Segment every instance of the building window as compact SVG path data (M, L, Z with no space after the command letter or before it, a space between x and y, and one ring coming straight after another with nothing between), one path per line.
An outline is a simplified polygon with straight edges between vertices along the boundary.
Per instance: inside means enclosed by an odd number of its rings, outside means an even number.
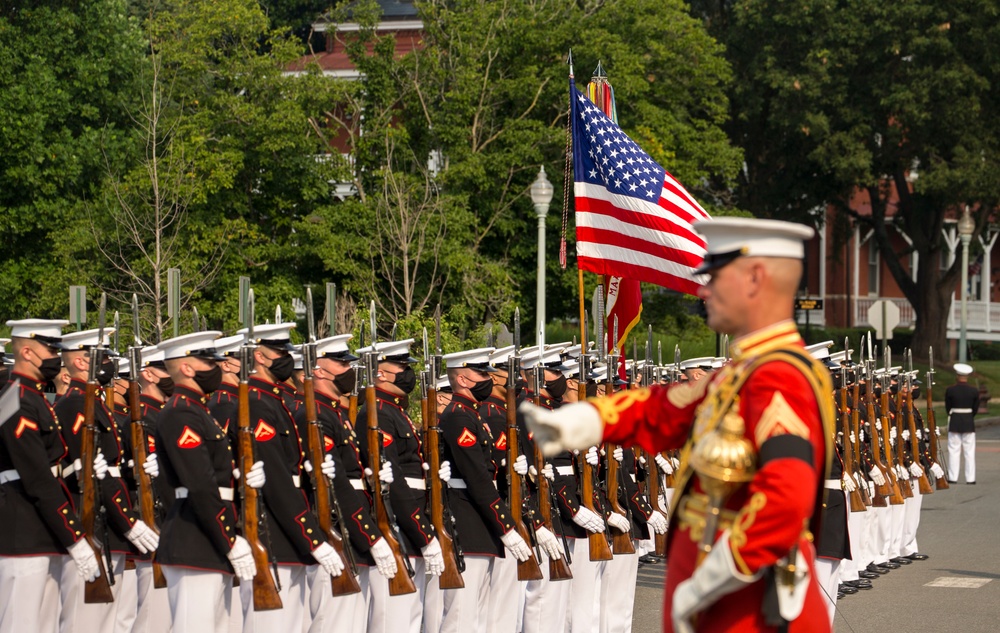
M876 296L879 294L879 260L877 247L874 238L868 240L868 294Z

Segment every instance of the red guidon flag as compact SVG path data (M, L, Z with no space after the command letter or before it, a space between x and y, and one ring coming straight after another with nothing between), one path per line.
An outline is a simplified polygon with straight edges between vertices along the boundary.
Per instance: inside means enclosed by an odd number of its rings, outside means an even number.
M705 242L691 227L693 222L711 217L674 178L644 152L599 108L577 89L571 79L570 97L571 102L577 259L579 268L608 276L648 282L693 295L704 282L693 273L705 255ZM626 331L625 324L619 320L621 330Z

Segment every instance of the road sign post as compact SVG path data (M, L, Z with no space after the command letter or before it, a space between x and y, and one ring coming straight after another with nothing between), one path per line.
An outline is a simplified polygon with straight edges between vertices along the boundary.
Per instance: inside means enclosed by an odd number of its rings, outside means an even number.
M900 323L900 314L898 306L895 302L886 300L878 300L872 304L868 311L867 319L870 326L875 330L876 336L882 340L883 348L885 348L888 340L892 339L892 331Z

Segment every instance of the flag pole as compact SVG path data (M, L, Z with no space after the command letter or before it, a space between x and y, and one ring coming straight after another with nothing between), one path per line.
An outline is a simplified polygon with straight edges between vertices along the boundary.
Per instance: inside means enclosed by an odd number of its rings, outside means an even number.
M581 359L587 354L588 334L586 330L586 309L584 275L578 260L579 319L580 327ZM571 140L572 136L571 129L572 121L569 121L569 125L567 137L566 160L566 168L564 176L564 190L567 195L564 196L564 218L568 208L568 193L572 177L571 173L572 151ZM569 80L574 79L574 71L572 51L570 48L567 61L569 68ZM561 257L563 265L565 265L565 225L564 227ZM586 377L581 375L581 382L586 382Z

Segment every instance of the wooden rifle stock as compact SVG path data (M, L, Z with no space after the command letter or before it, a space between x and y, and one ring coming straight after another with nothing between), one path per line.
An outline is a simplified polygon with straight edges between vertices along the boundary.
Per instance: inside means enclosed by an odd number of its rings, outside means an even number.
M440 431L438 424L435 386L430 383L432 379L427 381L427 394L425 407L426 455L429 467L428 476L431 517L441 547L444 560L444 570L439 578L440 589L457 589L464 588L465 584L459 567L455 544L444 517L444 498L443 483L438 475L441 462Z
M595 476L594 469L581 454L579 463L581 475L580 480L581 504L603 518L603 513L594 506L594 484ZM590 561L605 561L614 558L608 542L607 533L588 533Z
M613 456L613 452L619 446L607 443L606 448L607 472L607 493L611 511L628 518L628 511L622 507L619 501L619 494L621 490L620 482L621 470L618 462ZM612 526L608 526L612 539L612 554L634 554L635 550L630 531L622 532Z
M371 477L372 493L378 526L383 536L393 553L398 572L389 580L389 595L402 595L416 592L415 584L407 572L409 568L408 561L404 560L385 503L379 472L382 463L381 456L382 437L378 426L376 397L374 384L370 382L365 388L365 400L367 420L367 439L369 455L369 467L373 473Z
M553 526L552 512L559 510L551 507L551 490L548 481L541 471L544 466L544 457L536 444L534 451L536 466L539 472L537 479L538 485L538 502L540 518L545 527L554 534L556 533ZM573 577L565 556L557 560L549 559L549 581L567 580Z
M919 464L920 451L919 446L919 441L916 434L916 429L914 413L914 407L912 399L912 392L906 393L907 413L907 423L909 428L911 447L911 452L914 462ZM921 494L932 494L934 490L930 483L925 470L923 471L918 480L918 487Z
M304 405L304 412L307 429L307 448L313 467L312 475L315 495L315 506L318 523L326 538L341 559L344 568L340 575L331 577L332 595L339 596L361 593L361 588L357 578L353 561L349 559L345 548L349 546L333 528L332 519L331 495L335 494L329 482L322 472L321 466L325 458L325 444L316 406L314 381L310 376L303 379ZM343 522L344 517L337 516Z
M926 391L927 414L926 415L930 436L928 439L930 446L930 453L932 461L937 464L941 464L938 457L939 448L935 413L933 408L931 374L929 373L928 383ZM935 485L937 490L946 490L950 487L945 477L936 478Z
M904 414L902 404L902 394L898 391L896 401L896 415L893 420L897 433L897 440L895 446L895 457L897 465L905 469L905 459L903 433L903 420ZM904 500L913 496L910 480L909 472L907 469L905 478L896 477L902 494L903 494Z
M881 423L875 413L872 390L869 384L866 399L867 420L869 422L870 434L869 442L871 447L874 466L881 472L886 483L880 485L876 484L876 496L873 500L873 504L879 507L883 506L879 502L892 495L892 490L888 473L881 454L881 442L880 433L877 427Z
M851 397L852 404L850 422L854 437L852 444L852 456L856 474L860 475L855 479L861 481L859 488L863 500L866 506L876 505L869 491L867 483L867 474L863 472L861 467L862 461L860 427L860 410L859 385L857 379L853 386ZM885 505L883 498L883 502L880 507Z
M140 390L138 380L130 380L129 385L129 403L131 427L131 449L134 466L133 474L137 484L140 515L143 522L152 530L158 533L156 521L155 505L151 478L146 473L143 466L147 458L147 438L141 414L140 399ZM161 567L155 560L155 551L152 564L154 588L166 588L166 581ZM133 373L139 373L137 368Z
M846 386L842 385L840 391L841 418L842 422L843 452L843 466L845 475L853 478L855 473L854 452L851 440L851 430L850 417L848 413L847 394L847 390ZM855 486L855 489L848 493L851 512L862 512L867 510L864 500L859 490L859 486Z
M245 476L240 479L242 507L243 536L251 547L256 570L252 583L254 611L276 610L283 607L274 577L271 572L268 553L261 541L259 531L259 522L260 518L258 490L248 485ZM248 473L254 464L253 434L250 428L249 411L249 390L247 380L242 380L239 385L238 418L238 457L240 470L244 473Z
M653 454L646 453L646 464L649 474L649 486L648 493L654 510L660 511L659 502L659 498L662 494L661 487L660 473ZM653 533L654 547L654 554L658 556L666 556L666 534ZM664 514L669 516L669 510L665 510Z
M522 516L523 504L523 491L521 485L521 477L514 469L514 464L519 455L519 443L516 413L516 396L512 378L505 395L506 404L507 432L507 472L509 483L508 500L513 522L520 536L530 545L532 541ZM543 573L533 551L528 559L517 564L517 576L519 581L538 580L543 579ZM511 369L510 377L516 376L516 369Z
M905 498L902 494L896 471L889 438L890 434L890 426L888 415L888 393L884 389L881 396L881 417L879 425L883 428L879 432L877 427L873 427L873 433L878 435L882 450L885 456L886 464L885 472L890 489L889 502L891 506L905 503Z
M114 602L109 578L95 532L97 493L93 466L96 452L95 437L96 430L95 416L98 385L94 382L88 381L85 392L84 414L85 418L81 432L81 469L79 473L79 479L81 491L81 519L84 535L95 554L100 571L99 578L85 583L84 603L90 604Z

